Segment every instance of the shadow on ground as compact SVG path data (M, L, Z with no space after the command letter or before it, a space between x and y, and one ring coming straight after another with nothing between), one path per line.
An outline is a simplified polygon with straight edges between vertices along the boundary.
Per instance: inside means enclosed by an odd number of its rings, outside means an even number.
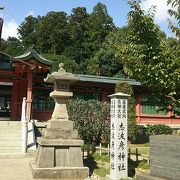
M91 176L92 175L94 170L98 168L97 164L93 156L92 155L88 155L87 158L84 159L84 165L89 168L89 175Z

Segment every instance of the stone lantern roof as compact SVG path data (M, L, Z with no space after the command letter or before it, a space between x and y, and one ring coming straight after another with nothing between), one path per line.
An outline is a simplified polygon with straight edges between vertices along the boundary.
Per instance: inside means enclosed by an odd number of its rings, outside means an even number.
M67 81L65 82L73 83L79 80L81 78L77 75L75 75L71 73L65 71L64 66L64 64L62 63L59 64L59 68L58 72L53 72L52 74L48 74L47 76L48 77L44 79L45 82L52 83L58 80Z

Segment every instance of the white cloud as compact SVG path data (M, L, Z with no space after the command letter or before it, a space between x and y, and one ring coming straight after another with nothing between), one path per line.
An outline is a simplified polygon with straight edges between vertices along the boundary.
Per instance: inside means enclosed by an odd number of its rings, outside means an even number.
M165 0L145 0L144 2L143 0L142 7L143 9L147 11L148 11L148 10L152 5L156 6L155 19L158 22L163 22L167 21L167 20L169 17L168 12L167 12L170 7L167 6L167 1Z
M26 16L26 17L32 15L30 16L35 16L35 11L32 10L28 12Z
M17 32L18 24L14 21L16 20L11 19L13 20L7 21L9 22L4 22L2 30L2 38L6 40L9 36L12 37L18 37Z

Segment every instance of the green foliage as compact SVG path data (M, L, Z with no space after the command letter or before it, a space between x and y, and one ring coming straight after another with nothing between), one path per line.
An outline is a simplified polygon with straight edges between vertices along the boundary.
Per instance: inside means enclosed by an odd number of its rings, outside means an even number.
M117 83L116 86L115 92L120 92L130 95L130 97L128 97L128 137L131 142L134 142L136 139L136 130L137 132L136 124L135 109L135 105L134 92L132 88L129 84L125 83Z
M103 156L105 155L100 156L96 153L92 154L94 155L89 155L85 160L84 158L84 163L89 169L89 171L90 175L104 177L108 174L109 174L109 156Z
M20 38L21 41L23 46L27 49L26 50L33 46L36 46L37 44L38 37L37 34L37 25L39 21L39 17L36 17L38 18L32 16L31 14L30 16L26 17L24 21L21 24L18 29L18 31Z
M164 135L172 134L173 133L173 129L167 125L163 124L158 124L154 125L148 125L147 128L147 135L153 135L166 134Z
M37 30L38 40L37 48L43 53L59 54L62 53L66 45L68 44L69 40L68 25L67 18L67 14L64 12L52 12L54 11L47 13L47 15L41 17L37 26Z
M68 56L75 60L76 63L81 65L81 63L82 65L88 56L89 58L89 55L85 45L85 40L88 29L88 21L89 15L86 11L86 8L82 7L76 7L78 8L73 8L72 11L71 15L68 17L69 23L68 29L70 34L70 46L66 47L65 51L62 53L64 54L67 56ZM81 71L81 67L79 67L80 72Z
M18 29L20 40L15 38L10 38L6 41L1 39L1 50L13 56L19 55L28 49L33 46L38 50L40 54L47 53L50 60L55 60L52 70L56 70L60 61L64 62L65 66L69 71L77 73L120 77L124 76L129 77L141 82L141 84L146 86L151 90L155 92L158 97L168 97L170 103L175 110L175 114L179 114L180 100L180 67L179 18L179 0L168 0L168 4L172 7L169 12L177 24L170 23L170 27L176 34L176 38L166 38L164 34L154 22L154 16L155 8L147 13L141 9L140 0L131 0L129 3L131 10L128 15L128 21L127 25L121 28L116 28L111 17L110 17L104 4L100 3L94 6L92 13L88 13L85 7L80 7L74 8L69 16L64 12L50 12L43 16L34 17L30 16L26 17Z
M172 38L168 39L167 46L168 44L168 48L166 48L166 52L168 52L168 54L172 63L171 62L170 66L173 70L173 72L171 74L171 80L173 77L173 86L175 90L168 94L171 100L171 103L174 108L174 114L176 115L180 115L180 57L179 59L180 55L180 1L178 0L167 0L167 4L171 6L171 9L168 10L169 13L172 18L174 18L174 20L169 20L169 28L175 33L176 37L177 38Z
M101 3L98 3L95 7L94 5L93 11L90 15L89 21L90 23L90 30L88 35L90 39L91 42L93 42L93 47L91 47L95 50L99 49L100 46L105 39L106 37L114 28L115 27L112 19L108 14L107 9L105 5Z
M175 21L169 20L169 26L173 33L174 32L179 39L180 37L180 1L178 0L167 0L167 4L171 6L171 9L168 10L168 14L169 13L171 17L174 17Z
M125 63L125 71L129 76L134 78L142 82L146 85L154 84L156 78L154 77L158 77L156 83L159 83L159 79L160 73L159 71L164 67L160 67L165 64L160 64L158 63L162 61L160 44L161 40L161 36L159 36L160 32L159 28L154 24L153 19L149 14L145 14L145 12L141 9L140 4L136 1L134 1L129 3L132 9L133 10L129 12L128 31L129 35L127 37L127 41L129 42L126 47L125 51L127 60Z
M109 164L110 160L110 157L106 154L108 153L104 154L99 155L98 153L94 153L96 154L93 154L93 156L95 159L95 160L99 161L108 162Z
M92 13L87 13L86 8L82 7L73 8L69 17L64 11L56 12L52 11L43 16L33 17L34 16L29 16L25 18L24 22L22 22L18 29L20 39L25 49L26 50L33 46L42 54L44 53L60 55L64 55L69 59L73 61L72 64L76 63L78 65L76 70L78 73L85 74L87 73L87 68L89 65L89 60L100 48L106 37L115 27L111 17L108 15L106 7L104 4L98 3L94 8Z
M161 32L159 28L154 22L154 14L152 10L147 13L141 9L140 5L141 1L136 1L132 0L129 3L131 10L128 15L128 23L125 29L126 29L125 36L118 42L113 46L117 51L116 56L119 60L123 62L124 67L124 71L127 76L141 82L141 84L149 88L150 92L156 92L152 95L154 96L163 98L168 97L169 104L171 104L176 110L180 103L179 96L180 88L180 70L179 47L177 39L172 38L174 42L174 46L172 42L172 46L169 46L170 40Z
M105 135L109 134L109 130L108 130L110 125L109 124L109 120L106 118L109 117L109 105L95 100L90 100L86 101L81 99L72 99L74 100L70 100L68 104L68 108L70 119L74 121L74 125L76 129L77 129L80 136L85 142L86 143L95 145L101 143L99 142L105 141L109 141L109 136L108 139L102 139L106 136Z
M2 41L1 47L3 52L12 56L17 56L23 53L24 51L24 49L19 39L18 39L14 37L9 37L6 41Z
M76 73L77 68L77 64L73 61L75 60L70 59L70 58L63 55L47 54L43 54L43 58L44 57L49 60L53 61L53 64L51 70L52 72L60 70L59 69L59 65L60 63L64 63L64 64L66 71L74 73Z
M108 76L110 77L121 73L123 66L121 62L116 58L116 52L114 48L113 49L114 40L116 40L114 37L114 33L110 33L106 38L104 42L102 43L101 47L98 52L95 53L93 57L89 60L88 71L89 74L92 74L104 76Z
M101 177L106 177L106 175L108 175L110 171L109 168L108 168L101 167L96 169L95 168L94 173L100 176Z
M141 161L138 165L138 167L136 168L143 170L149 170L150 169L150 165L149 163L148 165L146 161Z

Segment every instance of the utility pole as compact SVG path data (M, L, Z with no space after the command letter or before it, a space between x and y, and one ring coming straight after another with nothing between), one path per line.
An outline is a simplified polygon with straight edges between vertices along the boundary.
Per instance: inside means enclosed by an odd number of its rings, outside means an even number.
M3 24L3 18L0 17L0 47L1 45L1 36ZM5 8L1 6L0 5L0 10L3 10Z

